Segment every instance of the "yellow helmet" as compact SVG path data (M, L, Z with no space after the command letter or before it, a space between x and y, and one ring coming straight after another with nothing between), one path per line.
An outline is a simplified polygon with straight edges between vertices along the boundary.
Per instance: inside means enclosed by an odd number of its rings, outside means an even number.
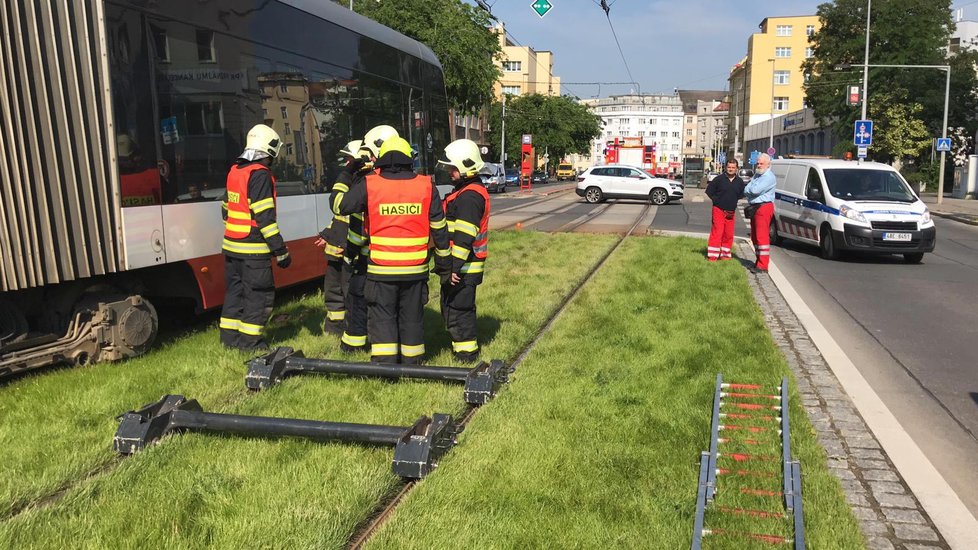
M483 167L485 163L482 159L479 147L476 143L468 139L458 139L449 144L444 150L446 160L439 160L438 163L452 166L458 169L462 177L470 177L476 175Z
M413 150L410 144L405 139L398 136L394 136L385 140L379 150L378 159L390 152L401 152L409 158L413 158Z
M246 140L246 149L251 149L266 153L273 158L277 157L282 145L281 139L277 133L271 128L263 124L258 124L248 132Z
M397 130L388 125L380 125L373 128L366 133L362 147L369 149L374 156L379 158L381 155L381 146L388 140L394 137L399 137Z
M359 156L359 153L363 144L363 140L354 140L349 142L348 142L344 148L340 150L340 154L343 155L355 158Z

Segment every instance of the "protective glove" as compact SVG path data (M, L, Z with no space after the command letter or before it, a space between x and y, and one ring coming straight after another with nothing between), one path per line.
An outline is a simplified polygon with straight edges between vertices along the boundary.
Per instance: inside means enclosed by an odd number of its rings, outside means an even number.
M362 157L358 157L348 162L344 169L347 173L351 175L355 175L363 169L366 164L366 160Z
M283 269L287 269L292 263L292 259L287 249L284 253L276 255L276 262L278 267Z

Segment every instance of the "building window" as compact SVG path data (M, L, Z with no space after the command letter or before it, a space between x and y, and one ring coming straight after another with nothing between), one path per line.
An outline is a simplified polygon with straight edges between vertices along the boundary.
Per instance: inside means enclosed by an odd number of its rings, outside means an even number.
M287 82L282 82L280 85L280 91L283 93L287 93L288 91L288 86Z
M198 55L198 60L202 62L216 62L216 57L214 49L214 34L212 31L204 30L196 30L196 39Z
M641 125L645 125L646 123L646 119L642 118L640 118L638 122Z
M677 144L672 144L672 146L671 146L673 151L678 151L679 149L679 145Z
M294 153L294 149L293 144L290 143L285 145L286 150L286 154L291 157Z
M288 111L286 106L282 106L280 109L281 115L283 119L289 118L288 117Z
M522 70L521 65L521 61L504 61L502 65L503 65L503 70L507 72L521 72Z
M168 38L165 30L152 26L151 27L152 31L156 57L157 60L165 63L170 62L170 56Z
M789 103L788 97L775 97L773 106L775 112L784 112L788 111L788 107Z
M692 124L693 122L693 117L691 116L687 116L686 119L686 123L688 124Z
M675 138L679 138L680 136L680 132L672 132L672 137Z
M688 136L692 136L693 134L693 129L690 128L686 130L686 135Z
M785 37L792 36L792 31L793 27L790 25L776 25L776 35L781 37Z
M814 56L814 48L812 47L807 47L805 53L805 55L806 59L811 58Z
M815 25L807 25L806 28L806 35L810 37L814 35L815 33Z
M287 135L292 133L291 130L291 126L289 123L285 123L284 128L284 133L287 134Z
M628 118L623 118L619 120L620 125L621 124L630 124L630 119Z
M790 81L790 71L784 70L779 70L774 72L774 84L779 85L788 85Z
M777 58L791 58L791 47L776 47L775 56Z
M649 134L650 137L657 137L657 132L655 131L650 131Z
M263 116L264 120L268 118L268 109L266 108L262 108Z
M517 96L521 94L521 86L502 86L502 93L509 95L515 95Z
M640 137L644 137L645 135L645 131L638 131L638 136Z

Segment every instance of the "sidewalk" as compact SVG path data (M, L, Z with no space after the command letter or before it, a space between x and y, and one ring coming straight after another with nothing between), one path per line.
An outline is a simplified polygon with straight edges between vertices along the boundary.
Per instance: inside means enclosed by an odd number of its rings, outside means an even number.
M940 217L954 220L966 224L978 226L978 200L969 200L952 198L945 196L941 205L937 204L937 193L921 193L921 198L927 205L933 215Z

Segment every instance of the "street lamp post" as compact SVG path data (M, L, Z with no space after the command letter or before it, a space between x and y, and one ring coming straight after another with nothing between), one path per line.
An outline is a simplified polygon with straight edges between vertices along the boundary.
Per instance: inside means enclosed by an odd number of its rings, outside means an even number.
M769 148L773 148L774 141L774 126L775 110L774 106L775 96L775 58L768 59L772 64L772 71L771 84L772 88L771 95L771 110L770 125Z
M867 12L866 35L865 45L862 98L862 103L861 120L867 120L868 88L869 53L870 45L871 4L871 0L867 0Z

